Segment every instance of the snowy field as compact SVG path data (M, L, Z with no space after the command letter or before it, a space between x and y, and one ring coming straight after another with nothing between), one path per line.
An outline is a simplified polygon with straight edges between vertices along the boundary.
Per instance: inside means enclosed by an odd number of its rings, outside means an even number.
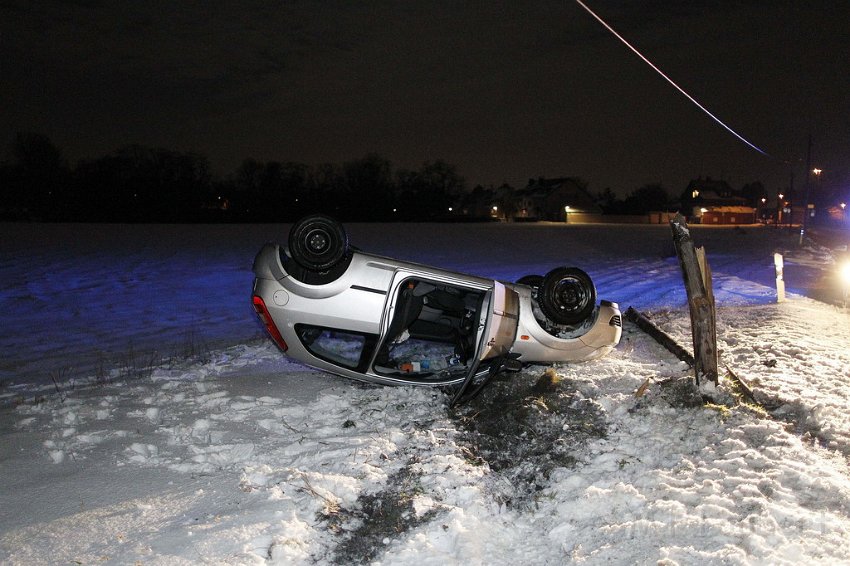
M320 564L747 564L850 563L850 315L842 308L808 298L833 299L831 254L826 249L796 246L797 235L770 228L691 228L696 243L706 247L714 276L721 361L751 383L768 412L746 405L688 403L669 382L687 374L686 367L628 322L620 346L607 358L590 363L554 366L557 379L539 382L547 367L533 366L489 386L475 404L451 411L444 393L430 389L369 387L311 370L283 357L262 334L250 307L251 261L265 240L283 241L289 226L123 226L0 224L0 439L0 563ZM353 244L366 250L509 281L563 264L581 266L595 279L600 296L643 311L683 344L689 344L689 322L679 268L666 226L349 224ZM786 250L789 302L775 304L773 251Z

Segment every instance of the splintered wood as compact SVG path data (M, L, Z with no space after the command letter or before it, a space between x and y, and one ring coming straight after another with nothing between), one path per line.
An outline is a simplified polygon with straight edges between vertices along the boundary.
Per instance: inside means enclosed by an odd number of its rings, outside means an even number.
M682 271L688 299L692 330L695 362L694 367L697 385L704 379L712 382L716 385L718 381L718 371L716 337L716 320L714 298L712 289L711 272L703 250L695 250L691 236L683 216L679 213L671 222L674 244Z

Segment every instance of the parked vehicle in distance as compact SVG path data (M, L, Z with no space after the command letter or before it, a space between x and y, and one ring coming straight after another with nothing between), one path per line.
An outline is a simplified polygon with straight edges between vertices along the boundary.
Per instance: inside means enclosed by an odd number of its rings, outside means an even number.
M576 267L557 267L544 276L530 274L513 284L366 253L351 247L344 226L326 215L311 215L293 224L286 247L269 242L260 251L254 260L253 308L274 342L287 355L306 364L348 378L388 385L458 386L452 404L479 388L502 369L519 370L522 364L581 361L603 357L617 345L621 336L621 315L616 302L598 301L591 277Z

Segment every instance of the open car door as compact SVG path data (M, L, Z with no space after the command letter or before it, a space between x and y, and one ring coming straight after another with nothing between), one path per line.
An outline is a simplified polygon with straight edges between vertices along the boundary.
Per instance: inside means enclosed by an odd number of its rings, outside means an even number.
M479 341L474 363L470 367L466 377L452 397L450 406L469 399L477 395L487 382L510 363L510 350L516 337L519 314L519 295L499 282L495 282L494 288L488 293L482 315L481 337Z

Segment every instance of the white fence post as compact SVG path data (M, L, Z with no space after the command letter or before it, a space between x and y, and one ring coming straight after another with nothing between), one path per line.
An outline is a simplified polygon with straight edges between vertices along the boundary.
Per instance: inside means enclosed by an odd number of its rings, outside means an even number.
M776 275L777 303L785 302L785 288L783 272L784 260L782 254L778 253L774 253L774 260Z

